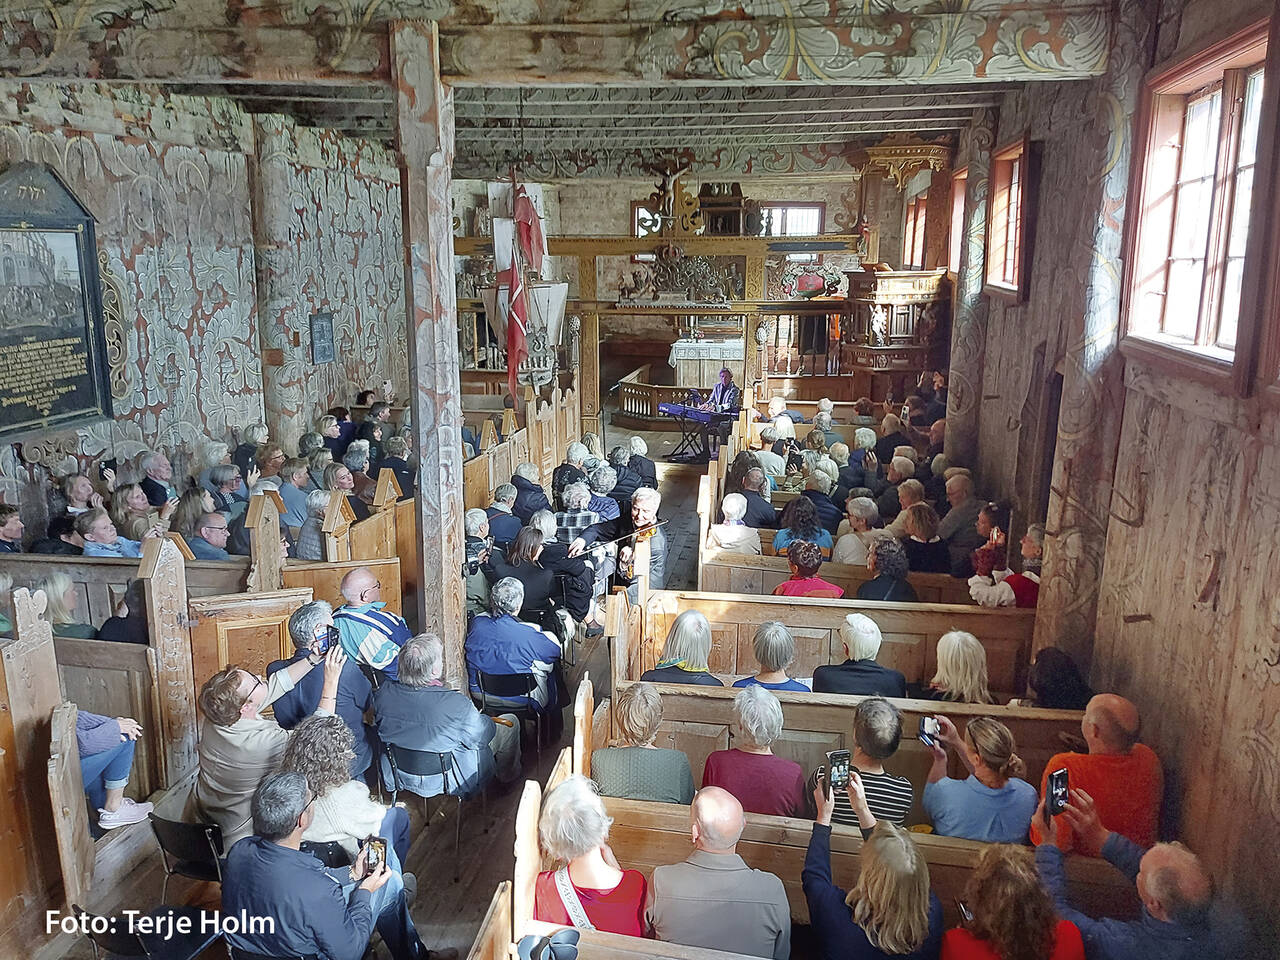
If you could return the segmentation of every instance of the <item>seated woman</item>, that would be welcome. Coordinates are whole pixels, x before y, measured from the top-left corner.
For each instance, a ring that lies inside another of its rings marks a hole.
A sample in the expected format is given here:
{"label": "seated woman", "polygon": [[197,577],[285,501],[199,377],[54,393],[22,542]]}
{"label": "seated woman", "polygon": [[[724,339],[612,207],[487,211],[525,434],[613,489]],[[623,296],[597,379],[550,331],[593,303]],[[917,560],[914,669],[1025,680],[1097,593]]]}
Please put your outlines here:
{"label": "seated woman", "polygon": [[844,596],[843,588],[822,579],[816,575],[823,561],[820,549],[816,544],[802,540],[795,540],[787,547],[787,554],[791,577],[777,586],[772,592],[775,596],[809,597],[838,599]]}
{"label": "seated woman", "polygon": [[816,510],[819,522],[827,533],[833,537],[844,516],[843,509],[832,500],[830,495],[836,484],[837,469],[833,460],[824,456],[815,460],[813,468],[802,492],[802,497],[811,500]]}
{"label": "seated woman", "polygon": [[245,493],[239,468],[233,464],[217,464],[209,472],[210,483],[207,491],[210,495],[214,511],[230,513],[238,502],[243,502]]}
{"label": "seated woman", "polygon": [[985,849],[966,886],[963,900],[971,916],[961,926],[945,932],[942,940],[941,957],[945,960],[1011,960],[1022,957],[1035,957],[1047,960],[1084,960],[1085,952],[1081,933],[1073,923],[1059,917],[1050,896],[1039,878],[1032,851],[1024,846],[998,844]]}
{"label": "seated woman", "polygon": [[591,781],[575,773],[544,796],[539,823],[539,837],[544,851],[559,864],[557,869],[540,873],[535,884],[534,916],[536,920],[577,927],[588,923],[597,930],[638,937],[646,937],[645,906],[648,885],[639,870],[621,870],[607,842],[611,821]]}
{"label": "seated woman", "polygon": [[783,509],[779,524],[780,528],[774,535],[773,542],[775,553],[782,554],[794,540],[802,540],[814,543],[821,549],[832,549],[833,541],[830,532],[821,525],[814,502],[806,496],[800,496],[787,503]]}
{"label": "seated woman", "polygon": [[489,559],[480,567],[491,585],[506,577],[517,579],[524,585],[525,597],[522,609],[527,620],[541,622],[541,615],[553,606],[553,598],[558,592],[556,571],[539,563],[544,547],[544,536],[541,530],[531,525],[523,527],[504,553],[499,550],[490,551]]}
{"label": "seated woman", "polygon": [[980,641],[973,634],[963,631],[949,631],[939,639],[936,652],[937,670],[929,685],[921,688],[914,684],[910,695],[914,698],[967,703],[992,704],[996,702],[989,690],[986,652]]}
{"label": "seated woman", "polygon": [[371,462],[369,441],[355,440],[349,446],[343,458],[343,463],[353,476],[353,495],[366,504],[372,504],[376,483],[367,472]]}
{"label": "seated woman", "polygon": [[312,491],[326,489],[324,483],[325,472],[328,466],[334,462],[332,452],[328,447],[314,452],[308,457],[310,482]]}
{"label": "seated woman", "polygon": [[774,694],[757,685],[742,688],[734,700],[734,712],[731,730],[733,748],[714,752],[707,757],[701,787],[719,786],[735,796],[742,805],[744,812],[786,817],[802,815],[805,807],[804,772],[795,761],[774,755],[770,746],[783,732],[783,714],[781,705]]}
{"label": "seated woman", "polygon": [[743,678],[733,683],[734,688],[758,685],[770,690],[788,690],[800,692],[809,692],[809,688],[799,681],[789,678],[786,671],[795,659],[795,645],[793,636],[783,623],[777,621],[765,621],[756,629],[753,639],[753,653],[761,669],[756,675]]}
{"label": "seated woman", "polygon": [[851,769],[846,795],[857,814],[864,837],[857,880],[848,894],[833,882],[830,858],[831,819],[836,797],[827,795],[825,777],[819,780],[814,792],[817,814],[802,874],[802,885],[808,905],[812,933],[823,957],[872,958],[902,957],[911,960],[937,960],[943,932],[943,911],[938,897],[931,891],[928,866],[909,832],[886,821],[876,819],[868,807],[864,785],[857,771]]}
{"label": "seated woman", "polygon": [[204,515],[215,511],[216,507],[213,495],[208,490],[196,487],[188,489],[181,494],[170,518],[170,529],[180,534],[187,540],[197,535],[197,526]]}
{"label": "seated woman", "polygon": [[[969,721],[962,739],[948,717],[937,717],[940,729],[938,741],[931,747],[934,759],[923,794],[923,804],[937,834],[986,842],[1019,843],[1026,839],[1038,801],[1037,789],[1025,780],[1026,764],[1015,754],[1016,745],[1012,734],[1006,726],[991,718],[979,717]],[[972,773],[962,780],[947,777],[947,746],[956,750]]]}
{"label": "seated woman", "polygon": [[1083,679],[1075,662],[1068,654],[1056,647],[1046,647],[1038,652],[1030,667],[1028,678],[1029,697],[1010,701],[1011,706],[1033,707],[1055,709],[1083,710],[1093,695],[1093,691]]}
{"label": "seated woman", "polygon": [[846,502],[846,515],[839,528],[840,535],[833,552],[832,561],[836,563],[859,565],[866,565],[869,545],[876,539],[887,536],[882,530],[883,524],[874,500],[870,497],[851,494]]}
{"label": "seated woman", "polygon": [[[1042,524],[1031,524],[1020,540],[1020,551],[1023,563],[1023,573],[1014,573],[1008,569],[993,569],[989,575],[976,575],[969,580],[971,598],[981,605],[990,607],[1013,606],[1020,608],[1034,608],[1038,600],[1040,573],[1043,552],[1044,528]],[[993,531],[992,540],[998,547],[1004,545],[1003,531]]]}
{"label": "seated woman", "polygon": [[682,751],[656,747],[654,743],[662,717],[662,701],[653,685],[643,681],[630,684],[616,697],[614,716],[623,745],[592,750],[591,773],[603,796],[670,803],[690,804],[695,791],[689,760]]}
{"label": "seated woman", "polygon": [[150,802],[139,803],[123,796],[132,765],[136,743],[143,729],[133,718],[112,718],[78,710],[76,721],[76,732],[84,788],[93,808],[98,811],[98,827],[107,830],[146,820],[153,808]]}
{"label": "seated woman", "polygon": [[44,591],[47,599],[46,613],[52,627],[54,637],[89,639],[97,638],[97,630],[76,615],[79,598],[78,590],[69,576],[60,572],[51,572],[39,583],[39,589]]}
{"label": "seated woman", "polygon": [[353,861],[363,840],[371,835],[386,838],[400,864],[405,863],[410,843],[408,811],[402,806],[387,806],[373,799],[365,782],[351,778],[350,771],[355,757],[353,732],[342,718],[332,714],[310,716],[292,730],[280,764],[280,772],[303,773],[314,796],[312,822],[303,835],[303,840],[318,843],[338,842]]}
{"label": "seated woman", "polygon": [[926,573],[950,573],[950,557],[948,544],[936,536],[939,520],[933,507],[924,501],[910,505],[904,512],[904,525],[907,536],[900,541],[903,547],[911,571]]}
{"label": "seated woman", "polygon": [[140,485],[133,483],[119,486],[112,495],[109,511],[112,520],[120,536],[130,540],[140,541],[147,531],[157,526],[167,529],[170,516],[177,505],[177,501],[169,501],[157,510],[153,509]]}
{"label": "seated woman", "polygon": [[723,686],[722,681],[709,673],[708,662],[712,644],[710,626],[704,614],[695,610],[685,610],[677,616],[668,633],[660,660],[656,667],[643,673],[640,680],[652,682],[683,683],[696,685]]}
{"label": "seated woman", "polygon": [[861,585],[857,593],[857,599],[897,602],[916,602],[918,598],[914,589],[907,579],[909,568],[904,549],[899,541],[889,538],[876,539],[868,548],[867,569],[876,576]]}
{"label": "seated woman", "polygon": [[747,507],[747,502],[744,496],[738,493],[730,493],[724,497],[721,506],[724,522],[711,525],[708,530],[708,546],[740,554],[760,555],[763,551],[757,529],[746,525],[743,521]]}
{"label": "seated woman", "polygon": [[248,477],[251,468],[256,469],[255,460],[259,445],[266,443],[269,438],[269,430],[265,423],[260,422],[245,426],[242,435],[242,441],[231,454],[231,462],[239,467],[242,477]]}
{"label": "seated woman", "polygon": [[980,508],[974,526],[977,534],[986,540],[971,553],[971,560],[974,571],[979,577],[989,578],[994,570],[1001,570],[1007,567],[1007,552],[1006,537],[1011,521],[1011,509],[1007,503],[988,502]]}
{"label": "seated woman", "polygon": [[306,500],[307,518],[299,529],[297,540],[297,557],[302,560],[321,561],[325,560],[323,524],[330,500],[330,491],[322,489],[309,491]]}
{"label": "seated woman", "polygon": [[367,504],[354,494],[355,482],[354,476],[348,467],[341,463],[331,463],[324,469],[323,480],[323,489],[330,491],[335,490],[341,491],[346,497],[347,503],[351,508],[357,522],[368,518],[372,514]]}
{"label": "seated woman", "polygon": [[123,595],[117,605],[114,616],[107,619],[97,633],[97,638],[104,641],[149,644],[149,629],[143,583],[142,579],[134,578],[128,584]]}
{"label": "seated woman", "polygon": [[402,436],[394,435],[387,438],[384,444],[385,455],[377,466],[377,470],[390,469],[395,476],[401,491],[401,499],[411,498],[414,494],[416,482],[416,472],[410,465],[408,460],[409,446],[408,441]]}

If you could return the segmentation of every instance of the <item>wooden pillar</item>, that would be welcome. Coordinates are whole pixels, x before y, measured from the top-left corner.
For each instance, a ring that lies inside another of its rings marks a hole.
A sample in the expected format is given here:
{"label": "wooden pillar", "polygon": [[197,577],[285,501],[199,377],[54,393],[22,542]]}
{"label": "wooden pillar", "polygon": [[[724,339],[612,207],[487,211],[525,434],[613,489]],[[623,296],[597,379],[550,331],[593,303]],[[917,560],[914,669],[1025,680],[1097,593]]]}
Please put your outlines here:
{"label": "wooden pillar", "polygon": [[945,453],[952,464],[972,467],[977,461],[987,317],[986,306],[982,293],[985,277],[985,248],[991,150],[994,144],[995,114],[987,108],[975,110],[973,121],[968,132],[969,146],[961,265],[954,293]]}
{"label": "wooden pillar", "polygon": [[[592,309],[581,314],[579,384],[581,407],[582,432],[601,433],[599,346],[599,315]],[[594,301],[597,296],[596,260],[594,256],[578,257],[578,295],[580,301]]]}
{"label": "wooden pillar", "polygon": [[455,588],[463,561],[463,476],[457,307],[453,271],[450,186],[454,141],[452,91],[441,82],[437,24],[423,21],[393,21],[389,28],[391,75],[396,97],[396,122],[401,188],[410,383],[409,403],[419,463],[418,507],[418,629],[437,633],[445,643],[448,678],[456,684],[463,680],[463,591]]}
{"label": "wooden pillar", "polygon": [[[749,315],[744,322],[744,362],[742,388],[744,392],[749,388],[754,388],[755,398],[768,397],[768,392],[763,355],[756,339],[756,333],[762,323],[767,323],[767,319],[758,314]],[[746,257],[746,268],[744,282],[744,299],[750,301],[764,300],[766,260],[764,256]]]}
{"label": "wooden pillar", "polygon": [[139,576],[143,580],[152,648],[155,653],[157,698],[161,729],[152,733],[160,752],[162,784],[167,787],[173,785],[197,765],[197,717],[187,590],[183,557],[177,545],[166,539],[152,539],[143,542]]}

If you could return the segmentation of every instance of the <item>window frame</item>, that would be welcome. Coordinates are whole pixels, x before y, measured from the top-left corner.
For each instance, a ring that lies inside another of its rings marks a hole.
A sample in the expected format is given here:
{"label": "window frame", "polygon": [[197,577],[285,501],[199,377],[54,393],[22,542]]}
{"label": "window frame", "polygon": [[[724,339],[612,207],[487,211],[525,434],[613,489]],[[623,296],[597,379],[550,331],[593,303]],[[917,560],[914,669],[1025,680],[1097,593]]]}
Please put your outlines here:
{"label": "window frame", "polygon": [[[1144,79],[1140,96],[1128,195],[1133,215],[1127,217],[1124,230],[1120,346],[1122,353],[1176,375],[1186,376],[1246,395],[1250,389],[1258,329],[1256,250],[1266,225],[1259,218],[1258,194],[1264,191],[1275,137],[1268,127],[1268,104],[1274,104],[1272,56],[1275,44],[1268,44],[1269,20],[1259,20],[1176,60],[1153,68]],[[1221,85],[1222,94],[1209,223],[1194,342],[1165,335],[1163,298],[1167,298],[1167,265],[1172,247],[1176,205],[1173,197],[1181,176],[1182,141],[1188,98]],[[1224,285],[1235,194],[1247,79],[1258,67],[1263,67],[1263,94],[1253,172],[1253,189],[1234,348],[1219,347]],[[1163,299],[1154,331],[1141,302],[1154,296]]]}
{"label": "window frame", "polygon": [[[634,239],[644,239],[651,237],[657,239],[660,235],[660,226],[658,234],[649,234],[643,237],[639,234],[639,212],[642,210],[650,212],[645,200],[631,200],[631,233]],[[657,259],[657,253],[635,253],[630,256],[632,263],[654,263]]]}
{"label": "window frame", "polygon": [[[820,236],[825,231],[826,213],[826,201],[781,200],[783,201],[760,201],[759,206],[762,215],[761,228],[763,232],[764,226],[763,212],[770,209],[816,209],[818,213],[818,229],[815,235]],[[818,266],[824,261],[822,255],[817,253],[792,253],[785,256],[785,261]],[[788,236],[784,234],[767,235],[762,232],[757,236],[769,236],[774,238]]]}
{"label": "window frame", "polygon": [[[1025,303],[1029,296],[1031,266],[1033,258],[1041,169],[1042,144],[1025,135],[992,152],[987,203],[983,294],[1015,304]],[[1015,161],[1018,166],[1018,179],[1016,196],[1017,210],[1014,222],[1015,252],[1012,283],[1007,280],[1002,265],[999,279],[992,279],[998,254],[1002,264],[1007,259],[1008,239],[1007,216],[1003,226],[997,230],[996,214],[1001,203],[1007,203],[1012,190],[1012,175]]]}
{"label": "window frame", "polygon": [[925,255],[925,230],[927,222],[927,211],[928,189],[908,200],[904,207],[904,221],[902,258],[903,270],[924,270],[923,262]]}
{"label": "window frame", "polygon": [[958,276],[961,268],[965,233],[965,218],[968,172],[968,166],[952,173],[950,218],[948,238],[948,256],[947,265],[953,276]]}

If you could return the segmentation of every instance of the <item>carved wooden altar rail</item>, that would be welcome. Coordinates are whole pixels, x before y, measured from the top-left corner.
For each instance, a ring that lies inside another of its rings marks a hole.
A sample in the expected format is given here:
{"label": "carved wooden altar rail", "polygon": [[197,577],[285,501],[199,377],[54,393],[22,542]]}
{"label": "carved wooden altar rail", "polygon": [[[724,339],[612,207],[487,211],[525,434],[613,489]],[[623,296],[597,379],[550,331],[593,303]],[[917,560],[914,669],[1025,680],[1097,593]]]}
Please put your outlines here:
{"label": "carved wooden altar rail", "polygon": [[663,403],[683,403],[688,395],[690,386],[657,385],[650,382],[652,378],[651,364],[645,364],[625,375],[619,382],[618,395],[619,408],[613,422],[620,426],[630,426],[643,429],[678,430],[679,426],[675,420],[658,413],[658,406]]}

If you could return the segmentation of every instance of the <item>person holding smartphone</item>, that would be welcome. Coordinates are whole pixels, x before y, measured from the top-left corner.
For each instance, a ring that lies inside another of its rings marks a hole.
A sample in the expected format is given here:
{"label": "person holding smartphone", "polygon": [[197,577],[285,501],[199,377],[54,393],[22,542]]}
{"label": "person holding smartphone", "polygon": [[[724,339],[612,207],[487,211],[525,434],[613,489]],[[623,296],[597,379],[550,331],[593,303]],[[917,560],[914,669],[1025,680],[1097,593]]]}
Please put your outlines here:
{"label": "person holding smartphone", "polygon": [[[991,718],[979,717],[970,721],[962,738],[948,717],[924,718],[936,721],[937,734],[928,745],[934,758],[923,794],[923,804],[937,834],[987,842],[1021,843],[1026,837],[1038,799],[1035,787],[1019,777],[1025,774],[1025,765],[1015,752],[1016,745],[1012,734],[1005,725]],[[948,747],[958,753],[970,774],[967,778],[957,779],[946,776]],[[920,739],[926,740],[923,730]]]}

